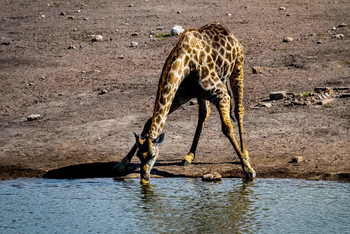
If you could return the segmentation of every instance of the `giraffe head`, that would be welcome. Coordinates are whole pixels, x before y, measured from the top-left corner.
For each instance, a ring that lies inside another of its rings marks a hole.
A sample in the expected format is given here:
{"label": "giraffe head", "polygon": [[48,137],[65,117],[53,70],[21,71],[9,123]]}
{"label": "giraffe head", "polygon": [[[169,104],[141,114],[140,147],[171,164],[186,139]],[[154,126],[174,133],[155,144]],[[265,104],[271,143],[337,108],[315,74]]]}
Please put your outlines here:
{"label": "giraffe head", "polygon": [[141,184],[148,184],[150,179],[150,173],[153,166],[159,154],[158,145],[163,142],[165,134],[163,133],[159,135],[156,139],[152,139],[147,135],[143,137],[138,135],[139,134],[134,133],[136,139],[136,143],[138,147],[137,155],[139,158],[141,162],[140,173],[141,171]]}

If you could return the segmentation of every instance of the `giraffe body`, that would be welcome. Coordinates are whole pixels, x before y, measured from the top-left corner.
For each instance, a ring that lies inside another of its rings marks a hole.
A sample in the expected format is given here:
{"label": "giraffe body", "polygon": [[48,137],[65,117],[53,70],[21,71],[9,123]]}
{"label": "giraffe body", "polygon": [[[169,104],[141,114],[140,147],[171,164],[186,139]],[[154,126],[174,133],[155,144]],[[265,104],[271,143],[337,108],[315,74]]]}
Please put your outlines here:
{"label": "giraffe body", "polygon": [[[220,25],[214,24],[210,24],[197,29],[188,29],[183,32],[178,42],[171,52],[167,59],[163,68],[159,83],[153,115],[145,125],[141,136],[135,135],[136,139],[136,143],[125,158],[114,168],[118,171],[122,171],[129,162],[138,148],[137,156],[141,159],[141,183],[148,183],[150,178],[150,172],[158,156],[158,144],[162,142],[164,138],[162,131],[165,125],[168,115],[193,98],[197,98],[199,107],[199,113],[198,124],[190,151],[183,161],[185,165],[190,164],[194,158],[199,138],[205,123],[210,113],[210,103],[214,104],[219,111],[222,124],[223,133],[228,137],[241,161],[243,169],[248,177],[255,177],[255,170],[250,166],[248,153],[244,144],[243,121],[244,110],[243,105],[243,66],[244,56],[242,47],[232,33]],[[234,135],[233,127],[231,123],[231,95],[228,86],[229,84],[233,93],[234,103],[234,113],[238,123],[241,146],[239,147]]]}

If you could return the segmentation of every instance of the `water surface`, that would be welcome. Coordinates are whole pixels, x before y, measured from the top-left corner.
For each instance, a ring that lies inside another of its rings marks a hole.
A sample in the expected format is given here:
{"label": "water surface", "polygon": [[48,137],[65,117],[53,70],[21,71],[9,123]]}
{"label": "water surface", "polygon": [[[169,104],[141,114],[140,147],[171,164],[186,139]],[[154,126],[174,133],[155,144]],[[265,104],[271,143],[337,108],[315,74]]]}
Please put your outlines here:
{"label": "water surface", "polygon": [[142,233],[146,232],[157,233],[347,233],[350,229],[350,184],[337,182],[296,180],[258,179],[254,182],[245,183],[240,179],[225,179],[220,183],[203,182],[199,179],[179,178],[164,178],[160,179],[152,178],[151,186],[141,186],[138,179],[133,179],[122,181],[116,181],[110,178],[58,180],[50,179],[23,179],[0,181],[0,233]]}

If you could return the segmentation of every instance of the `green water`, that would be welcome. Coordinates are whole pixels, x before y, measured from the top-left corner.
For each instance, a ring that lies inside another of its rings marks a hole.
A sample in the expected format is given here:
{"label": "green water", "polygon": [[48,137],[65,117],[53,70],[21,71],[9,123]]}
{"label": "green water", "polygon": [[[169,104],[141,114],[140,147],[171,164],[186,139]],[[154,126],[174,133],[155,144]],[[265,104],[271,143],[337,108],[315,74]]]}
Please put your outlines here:
{"label": "green water", "polygon": [[258,179],[254,182],[245,183],[240,179],[225,179],[220,183],[203,182],[199,179],[177,178],[164,178],[160,179],[152,178],[152,185],[147,187],[141,186],[138,179],[116,181],[110,178],[96,179],[58,180],[42,179],[23,179],[0,181],[0,233],[183,233],[350,233],[350,184],[337,182],[321,181]]}

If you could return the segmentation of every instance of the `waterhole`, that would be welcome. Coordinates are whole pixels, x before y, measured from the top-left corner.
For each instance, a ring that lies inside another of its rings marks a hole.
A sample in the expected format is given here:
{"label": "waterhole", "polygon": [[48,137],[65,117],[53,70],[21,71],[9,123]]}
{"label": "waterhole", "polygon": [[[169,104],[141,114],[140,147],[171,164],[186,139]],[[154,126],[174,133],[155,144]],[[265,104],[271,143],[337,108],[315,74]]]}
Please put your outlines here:
{"label": "waterhole", "polygon": [[150,186],[141,186],[138,179],[119,181],[108,178],[63,180],[49,179],[21,179],[0,181],[0,233],[158,233],[345,233],[349,231],[350,221],[350,183],[285,179],[257,179],[253,182],[244,182],[240,179],[223,179],[221,183],[203,182],[199,179],[187,178],[152,178]]}

